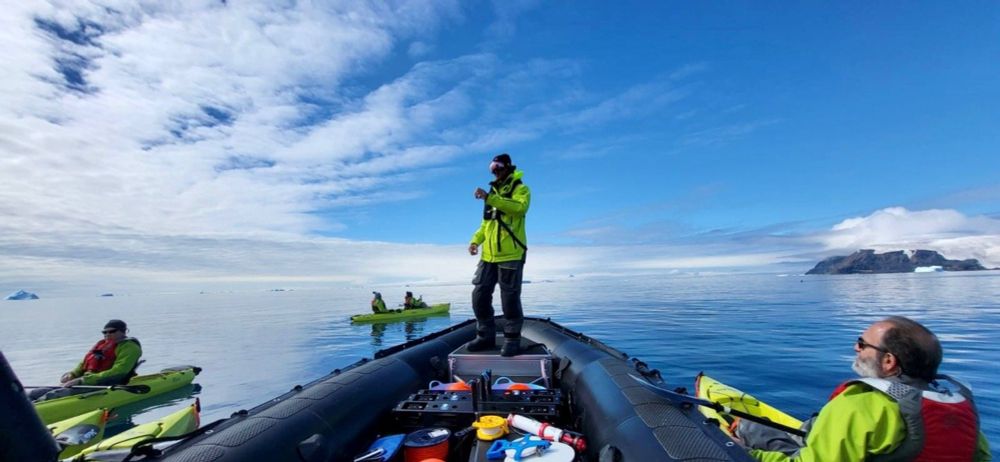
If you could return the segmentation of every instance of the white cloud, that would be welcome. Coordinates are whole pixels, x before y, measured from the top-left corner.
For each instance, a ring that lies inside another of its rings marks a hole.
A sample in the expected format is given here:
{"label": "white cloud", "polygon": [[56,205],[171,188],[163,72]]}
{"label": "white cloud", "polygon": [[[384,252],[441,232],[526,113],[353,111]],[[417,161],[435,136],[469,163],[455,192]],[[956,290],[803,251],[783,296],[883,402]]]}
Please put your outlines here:
{"label": "white cloud", "polygon": [[420,58],[425,56],[432,52],[434,48],[431,44],[421,41],[414,41],[408,48],[408,55],[412,58]]}
{"label": "white cloud", "polygon": [[727,255],[708,255],[684,257],[664,256],[656,258],[645,258],[631,262],[629,266],[638,269],[685,269],[763,267],[787,261],[788,253],[779,253],[738,253]]}
{"label": "white cloud", "polygon": [[744,137],[764,128],[780,123],[781,119],[768,119],[749,122],[744,122],[713,127],[699,130],[686,134],[682,137],[681,144],[691,146],[712,146],[719,145],[730,140]]}
{"label": "white cloud", "polygon": [[697,74],[703,73],[709,69],[708,63],[700,62],[698,63],[691,63],[683,66],[670,74],[669,78],[673,80],[682,80]]}
{"label": "white cloud", "polygon": [[[108,281],[135,284],[194,284],[200,281],[263,283],[278,281],[365,283],[384,279],[451,281],[469,278],[476,259],[464,254],[464,247],[389,244],[314,237],[314,232],[341,229],[346,225],[316,216],[315,211],[422,197],[421,182],[467,153],[488,151],[545,134],[586,129],[655,112],[687,95],[666,77],[625,88],[607,98],[589,93],[580,85],[580,63],[564,60],[507,63],[489,53],[418,63],[384,81],[373,73],[392,53],[423,55],[439,22],[462,20],[458,2],[347,3],[301,2],[272,7],[266,4],[199,0],[187,2],[55,1],[11,3],[0,17],[0,45],[6,52],[0,80],[0,280],[61,282],[93,287]],[[771,257],[676,257],[676,248],[653,248],[635,264],[625,248],[600,247],[564,248],[533,246],[529,273],[541,276],[606,270],[639,271],[661,268],[756,264]],[[513,31],[514,19],[536,2],[497,2],[497,36]],[[703,65],[690,65],[671,77],[680,78],[705,70]]]}
{"label": "white cloud", "polygon": [[[23,6],[5,19],[4,48],[33,51],[16,55],[6,66],[0,124],[4,154],[0,162],[0,181],[5,185],[0,208],[12,221],[6,225],[28,232],[44,223],[72,228],[123,228],[143,233],[256,232],[263,229],[299,233],[317,227],[314,219],[304,213],[316,206],[313,198],[371,190],[386,165],[370,174],[343,178],[335,172],[344,161],[364,162],[365,152],[378,152],[392,143],[387,131],[404,132],[400,118],[384,117],[400,110],[399,98],[377,103],[393,86],[378,88],[366,100],[376,102],[316,128],[294,129],[308,115],[298,99],[318,87],[332,90],[360,64],[386,56],[395,42],[393,34],[416,26],[434,27],[434,16],[415,15],[414,11],[434,11],[435,7],[390,11],[377,7],[349,10],[306,2],[283,10],[255,4],[204,2],[126,4],[79,4]],[[58,64],[71,55],[80,65],[68,70]],[[231,168],[234,158],[260,168]],[[393,156],[391,151],[373,157]]]}
{"label": "white cloud", "polygon": [[913,211],[900,207],[893,207],[879,210],[867,216],[847,219],[837,224],[829,232],[817,234],[816,238],[826,249],[842,251],[869,248],[881,251],[908,249],[925,249],[938,251],[948,258],[957,259],[975,258],[988,267],[1000,266],[1000,220],[984,216],[967,216],[955,210],[941,209]]}

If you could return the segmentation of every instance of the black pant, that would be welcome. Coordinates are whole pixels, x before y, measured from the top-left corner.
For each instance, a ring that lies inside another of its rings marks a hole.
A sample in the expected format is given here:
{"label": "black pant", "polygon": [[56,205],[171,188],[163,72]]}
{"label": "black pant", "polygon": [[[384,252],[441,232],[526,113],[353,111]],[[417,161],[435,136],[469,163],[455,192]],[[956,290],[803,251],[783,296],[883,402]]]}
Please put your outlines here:
{"label": "black pant", "polygon": [[49,400],[74,395],[87,393],[95,391],[94,389],[66,388],[58,387],[47,387],[43,388],[36,388],[27,393],[29,400],[34,401],[44,398],[45,400]]}
{"label": "black pant", "polygon": [[473,282],[472,305],[477,321],[477,336],[481,338],[489,338],[495,336],[496,330],[494,315],[494,309],[492,303],[495,286],[499,281],[501,292],[501,299],[505,322],[504,327],[504,337],[512,339],[519,338],[523,320],[523,313],[520,299],[524,260],[492,263],[480,260]]}
{"label": "black pant", "polygon": [[[805,444],[805,438],[790,434],[766,425],[744,419],[740,421],[735,433],[737,437],[741,438],[748,448],[755,449],[760,449],[768,451],[779,451],[793,458]],[[815,416],[803,422],[800,429],[809,432],[815,420]]]}

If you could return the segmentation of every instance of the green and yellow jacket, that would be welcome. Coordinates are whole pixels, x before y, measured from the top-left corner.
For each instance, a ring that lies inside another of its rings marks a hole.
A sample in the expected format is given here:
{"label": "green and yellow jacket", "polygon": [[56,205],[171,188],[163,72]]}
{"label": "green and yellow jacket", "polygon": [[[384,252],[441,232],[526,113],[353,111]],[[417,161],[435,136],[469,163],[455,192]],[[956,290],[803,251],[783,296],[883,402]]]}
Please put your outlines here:
{"label": "green and yellow jacket", "polygon": [[410,303],[406,303],[404,299],[404,309],[410,309],[425,308],[429,306],[420,298],[412,298]]}
{"label": "green and yellow jacket", "polygon": [[[806,445],[794,457],[779,452],[754,449],[750,453],[756,460],[764,462],[817,462],[821,461],[856,462],[870,461],[891,453],[901,446],[906,436],[906,426],[897,402],[885,394],[863,384],[857,383],[850,385],[822,408],[807,436]],[[974,462],[991,461],[991,456],[985,436],[979,432]]]}
{"label": "green and yellow jacket", "polygon": [[472,236],[471,243],[479,245],[482,260],[492,263],[521,260],[525,257],[527,242],[525,228],[525,219],[530,203],[530,189],[522,182],[523,172],[516,170],[501,183],[492,182],[489,194],[485,200],[484,217],[480,226]]}
{"label": "green and yellow jacket", "polygon": [[80,362],[71,372],[74,377],[82,377],[81,385],[106,385],[127,383],[132,373],[137,366],[142,353],[141,346],[136,339],[129,337],[117,343],[115,347],[115,359],[111,368],[103,371],[91,373],[91,372],[84,373],[84,361]]}

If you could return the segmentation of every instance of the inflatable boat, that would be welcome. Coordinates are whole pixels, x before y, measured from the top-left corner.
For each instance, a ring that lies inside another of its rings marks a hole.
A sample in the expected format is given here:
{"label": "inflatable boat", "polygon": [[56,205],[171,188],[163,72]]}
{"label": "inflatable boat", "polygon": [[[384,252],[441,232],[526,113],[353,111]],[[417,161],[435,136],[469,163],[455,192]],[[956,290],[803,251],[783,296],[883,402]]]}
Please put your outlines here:
{"label": "inflatable boat", "polygon": [[748,454],[723,433],[716,420],[706,419],[695,406],[655,391],[667,387],[659,372],[640,360],[547,319],[525,318],[520,356],[501,357],[498,350],[471,353],[463,346],[475,337],[475,322],[470,320],[407,343],[391,347],[274,398],[251,409],[242,410],[173,441],[154,441],[134,447],[130,460],[229,462],[234,461],[421,461],[430,459],[453,461],[522,460],[528,462],[613,461],[750,461]]}

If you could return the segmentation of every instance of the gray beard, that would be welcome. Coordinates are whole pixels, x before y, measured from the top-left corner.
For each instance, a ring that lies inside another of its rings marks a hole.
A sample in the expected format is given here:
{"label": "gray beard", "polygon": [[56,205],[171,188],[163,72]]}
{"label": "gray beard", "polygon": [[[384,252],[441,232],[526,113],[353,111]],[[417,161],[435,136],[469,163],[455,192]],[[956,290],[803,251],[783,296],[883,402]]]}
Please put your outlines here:
{"label": "gray beard", "polygon": [[852,365],[853,371],[862,377],[871,378],[880,378],[878,363],[873,357],[872,360],[863,360],[859,357],[857,357]]}

